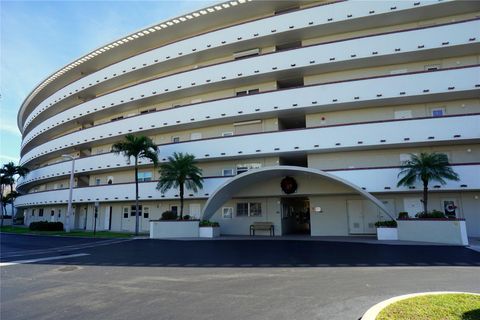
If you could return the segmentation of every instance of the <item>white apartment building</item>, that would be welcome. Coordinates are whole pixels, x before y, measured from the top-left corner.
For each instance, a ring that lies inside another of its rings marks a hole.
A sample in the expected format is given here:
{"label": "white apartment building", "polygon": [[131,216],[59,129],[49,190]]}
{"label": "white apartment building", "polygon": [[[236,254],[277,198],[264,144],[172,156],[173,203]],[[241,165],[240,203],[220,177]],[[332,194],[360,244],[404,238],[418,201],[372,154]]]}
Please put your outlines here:
{"label": "white apartment building", "polygon": [[[397,187],[400,163],[412,153],[444,152],[462,180],[431,184],[429,208],[440,210],[455,207],[451,215],[466,219],[468,236],[480,236],[480,1],[428,1],[266,1],[232,0],[177,17],[131,34],[95,50],[57,71],[39,84],[24,101],[18,115],[18,125],[22,133],[21,162],[32,171],[18,182],[18,190],[25,193],[16,200],[16,207],[23,211],[26,223],[39,220],[65,221],[71,163],[61,158],[65,153],[75,157],[72,228],[106,230],[133,231],[135,227],[135,193],[133,163],[111,152],[111,146],[129,133],[149,136],[159,147],[159,158],[161,162],[174,152],[195,154],[204,177],[204,188],[196,193],[186,191],[186,215],[220,222],[222,234],[248,234],[250,224],[259,221],[274,222],[276,235],[296,234],[342,236],[375,233],[374,222],[396,216],[403,210],[413,215],[421,210],[421,186]],[[178,190],[163,193],[157,190],[158,171],[149,161],[141,160],[139,174],[140,182],[141,230],[148,232],[150,219],[159,219],[162,212],[179,208]],[[98,220],[93,219],[96,201],[98,205]]]}

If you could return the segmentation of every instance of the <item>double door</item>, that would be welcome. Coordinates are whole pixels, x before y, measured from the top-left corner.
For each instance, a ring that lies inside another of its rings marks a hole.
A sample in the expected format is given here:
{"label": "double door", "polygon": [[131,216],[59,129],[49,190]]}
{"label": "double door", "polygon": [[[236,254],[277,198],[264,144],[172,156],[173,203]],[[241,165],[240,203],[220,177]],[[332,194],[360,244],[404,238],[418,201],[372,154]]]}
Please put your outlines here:
{"label": "double door", "polygon": [[[368,200],[347,200],[347,204],[349,227],[349,234],[376,234],[375,222],[379,221],[388,220],[392,219],[389,217],[381,210],[374,204]],[[394,213],[394,204],[393,200],[381,200],[389,212]]]}

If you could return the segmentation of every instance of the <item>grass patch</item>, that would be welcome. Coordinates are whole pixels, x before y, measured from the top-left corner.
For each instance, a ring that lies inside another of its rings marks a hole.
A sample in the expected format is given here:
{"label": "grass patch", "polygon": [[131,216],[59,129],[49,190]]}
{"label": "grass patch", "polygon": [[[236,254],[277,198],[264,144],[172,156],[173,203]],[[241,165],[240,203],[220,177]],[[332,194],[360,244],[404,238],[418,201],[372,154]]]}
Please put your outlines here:
{"label": "grass patch", "polygon": [[391,304],[381,311],[375,320],[476,320],[480,319],[480,296],[468,294],[442,294],[438,295],[429,295],[410,298]]}
{"label": "grass patch", "polygon": [[[0,232],[13,233],[19,234],[42,235],[60,236],[81,237],[94,237],[93,231],[73,230],[67,234],[65,231],[32,231],[27,228],[29,227],[13,226],[5,226],[0,228]],[[97,231],[95,235],[96,238],[130,238],[136,235],[132,234],[134,233],[121,232],[101,231]]]}

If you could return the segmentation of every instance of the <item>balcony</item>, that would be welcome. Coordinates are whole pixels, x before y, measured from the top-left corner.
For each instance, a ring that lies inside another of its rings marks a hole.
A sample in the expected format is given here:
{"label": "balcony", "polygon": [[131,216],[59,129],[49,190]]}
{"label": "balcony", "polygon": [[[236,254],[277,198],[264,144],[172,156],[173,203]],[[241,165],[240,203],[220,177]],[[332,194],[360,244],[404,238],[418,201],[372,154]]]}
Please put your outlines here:
{"label": "balcony", "polygon": [[[328,172],[346,180],[372,193],[409,192],[420,192],[422,187],[418,184],[414,190],[406,187],[396,187],[398,176],[399,168],[384,168],[374,169],[353,169]],[[73,191],[73,203],[111,202],[124,201],[135,201],[135,188],[133,182],[124,184],[119,184],[77,188]],[[431,186],[432,191],[439,190],[439,191],[480,190],[480,164],[472,164],[470,165],[455,165],[454,170],[460,175],[461,181],[449,181],[438,189],[433,182]],[[68,189],[58,190],[34,193],[21,196],[16,199],[15,206],[22,207],[41,205],[50,205],[61,204],[66,205],[68,200]],[[178,199],[178,190],[170,190],[164,194],[155,189],[157,182],[149,182],[139,184],[140,201]],[[229,179],[229,177],[213,177],[204,179],[204,188],[197,193],[186,192],[185,199],[206,199],[221,185]]]}
{"label": "balcony", "polygon": [[148,99],[149,103],[167,98],[173,99],[200,86],[210,90],[223,88],[233,81],[247,77],[261,77],[263,81],[276,79],[278,72],[297,72],[302,71],[305,75],[320,72],[338,71],[350,68],[358,68],[411,61],[428,54],[430,59],[460,55],[474,54],[480,50],[480,19],[429,28],[364,37],[312,46],[299,49],[265,55],[240,61],[230,62],[181,73],[127,88],[86,102],[78,106],[50,117],[38,125],[23,138],[22,149],[40,135],[47,138],[68,129],[83,118],[90,118],[111,112],[112,108],[128,108],[129,104],[137,103],[141,100]]}
{"label": "balcony", "polygon": [[[459,116],[449,116],[433,118],[409,119],[329,126],[296,130],[270,132],[191,141],[179,143],[160,145],[159,158],[162,163],[174,152],[184,152],[193,154],[201,161],[213,159],[256,157],[282,154],[296,152],[307,152],[311,153],[341,150],[369,149],[374,148],[391,148],[430,144],[470,143],[480,140],[480,114]],[[131,166],[124,157],[110,153],[76,159],[76,173],[83,173],[114,170]],[[39,181],[56,179],[66,176],[70,173],[70,162],[62,162],[31,171],[25,178],[18,181],[17,188],[22,189],[28,184],[38,184]],[[141,160],[140,165],[151,164],[151,162]]]}
{"label": "balcony", "polygon": [[[106,67],[94,73],[84,77],[68,85],[54,93],[29,113],[23,125],[24,133],[29,133],[28,127],[48,118],[69,108],[78,103],[76,99],[78,95],[86,96],[102,93],[127,84],[138,79],[141,72],[143,79],[165,71],[186,66],[199,54],[208,52],[210,59],[225,56],[232,52],[247,49],[253,47],[251,41],[256,39],[259,46],[273,44],[290,33],[294,32],[304,39],[314,37],[320,34],[326,35],[336,32],[340,33],[357,30],[360,26],[364,28],[380,27],[389,24],[388,16],[393,14],[404,23],[414,20],[419,15],[430,18],[456,13],[471,12],[478,9],[480,5],[474,2],[451,3],[447,0],[441,3],[425,2],[400,2],[393,7],[390,2],[373,2],[366,6],[350,1],[337,3],[305,9],[277,16],[270,17],[204,34],[184,40],[149,51]],[[416,15],[411,15],[412,10],[416,10]],[[34,119],[40,116],[39,120]]]}
{"label": "balcony", "polygon": [[37,158],[47,159],[74,147],[85,147],[95,143],[109,143],[128,133],[143,133],[171,131],[173,127],[180,128],[186,125],[190,128],[197,126],[204,126],[210,121],[232,122],[233,117],[237,120],[262,117],[296,109],[310,112],[336,110],[368,106],[408,103],[431,102],[446,99],[458,99],[478,97],[480,90],[479,77],[480,67],[475,66],[431,72],[424,72],[392,76],[379,77],[309,86],[293,89],[275,91],[249,96],[214,101],[142,115],[93,127],[80,131],[68,134],[40,145],[27,152],[21,159],[21,163],[25,164]]}

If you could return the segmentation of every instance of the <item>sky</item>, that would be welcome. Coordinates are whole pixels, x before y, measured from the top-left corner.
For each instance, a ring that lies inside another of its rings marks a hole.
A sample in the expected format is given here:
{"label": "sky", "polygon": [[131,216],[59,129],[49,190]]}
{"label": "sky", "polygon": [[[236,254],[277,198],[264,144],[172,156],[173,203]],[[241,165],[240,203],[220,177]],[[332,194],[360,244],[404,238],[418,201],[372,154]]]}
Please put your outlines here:
{"label": "sky", "polygon": [[123,1],[119,0],[101,1],[8,1],[0,0],[0,166],[10,161],[18,163],[19,159],[21,135],[17,125],[17,113],[26,96],[43,80],[56,71],[71,62],[97,48],[143,28],[173,17],[208,6],[219,1],[182,0],[158,1]]}

